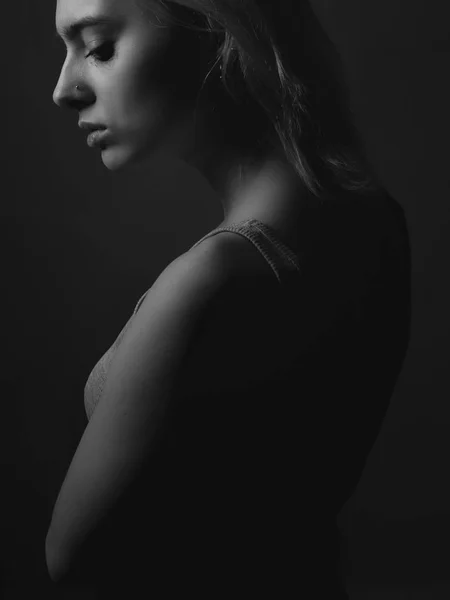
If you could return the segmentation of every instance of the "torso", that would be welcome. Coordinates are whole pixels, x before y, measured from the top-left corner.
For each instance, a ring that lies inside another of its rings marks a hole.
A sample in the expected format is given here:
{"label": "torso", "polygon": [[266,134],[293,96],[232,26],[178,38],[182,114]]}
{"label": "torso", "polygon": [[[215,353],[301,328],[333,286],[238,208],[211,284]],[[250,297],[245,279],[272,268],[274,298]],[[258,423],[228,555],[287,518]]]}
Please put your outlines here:
{"label": "torso", "polygon": [[[134,514],[141,529],[147,513],[150,529],[157,514],[161,545],[168,538],[165,527],[187,527],[187,549],[179,564],[195,554],[190,544],[203,518],[205,540],[210,535],[217,546],[188,569],[202,582],[214,565],[215,552],[222,551],[226,561],[234,551],[245,553],[245,544],[236,544],[232,534],[229,547],[223,547],[221,535],[226,535],[231,506],[246,524],[246,513],[241,514],[242,483],[248,485],[249,476],[260,468],[262,487],[255,486],[261,499],[268,500],[255,531],[264,537],[270,507],[282,518],[309,516],[297,528],[304,533],[306,526],[311,536],[305,547],[298,543],[295,564],[305,564],[298,558],[314,559],[311,541],[316,539],[318,555],[324,543],[323,531],[318,536],[315,527],[323,526],[323,513],[332,520],[333,512],[326,504],[332,495],[337,508],[347,498],[364,465],[365,456],[372,445],[389,401],[391,374],[398,372],[404,341],[401,321],[406,322],[406,287],[402,281],[406,274],[404,247],[389,210],[385,211],[382,203],[359,202],[357,197],[324,213],[312,210],[316,218],[293,222],[258,218],[280,232],[291,248],[301,253],[304,267],[292,302],[284,293],[268,263],[248,240],[234,233],[222,232],[205,240],[188,252],[216,251],[225,258],[238,285],[215,308],[214,327],[202,332],[196,352],[186,362],[186,372],[180,386],[185,396],[173,430],[173,453],[158,470],[156,479],[145,477],[124,518],[125,537]],[[293,354],[298,361],[287,378],[272,386],[264,383],[285,368]],[[378,271],[391,272],[396,276],[378,287]],[[319,357],[308,355],[309,342],[318,337]],[[274,557],[284,551],[289,560],[288,540],[275,546]],[[305,503],[299,511],[296,506],[287,509],[284,498]],[[286,469],[284,482],[296,484],[283,497],[281,482]],[[299,481],[305,483],[308,493],[295,496]],[[150,557],[145,550],[142,569],[146,576]],[[162,555],[159,543],[153,548],[155,560]],[[374,365],[380,354],[386,359],[382,366]],[[361,306],[362,321],[353,319]],[[291,348],[306,350],[300,358]],[[130,561],[133,578],[136,573],[136,562]],[[288,539],[293,526],[282,529]],[[317,560],[319,575],[323,574],[321,561]],[[384,244],[393,241],[392,248],[384,249]],[[202,572],[206,559],[212,562]],[[252,550],[258,552],[258,539]],[[198,522],[192,517],[197,509]],[[238,471],[237,483],[232,484]]]}

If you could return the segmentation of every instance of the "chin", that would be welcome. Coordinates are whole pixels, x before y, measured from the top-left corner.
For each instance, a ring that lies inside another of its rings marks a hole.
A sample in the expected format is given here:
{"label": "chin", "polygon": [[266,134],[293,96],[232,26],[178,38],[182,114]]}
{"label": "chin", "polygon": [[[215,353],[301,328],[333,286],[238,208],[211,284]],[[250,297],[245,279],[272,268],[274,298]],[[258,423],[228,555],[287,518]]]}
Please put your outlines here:
{"label": "chin", "polygon": [[138,159],[137,154],[130,149],[120,145],[113,144],[101,149],[101,156],[104,166],[111,171],[121,171],[136,163]]}
{"label": "chin", "polygon": [[[132,167],[137,169],[142,168],[146,169],[149,163],[154,163],[155,159],[161,154],[165,155],[166,148],[164,144],[164,138],[155,135],[150,138],[148,137],[144,140],[138,140],[133,143],[112,144],[106,147],[101,151],[102,157],[102,161],[108,170],[117,171]],[[170,149],[168,154],[172,155],[174,149]]]}

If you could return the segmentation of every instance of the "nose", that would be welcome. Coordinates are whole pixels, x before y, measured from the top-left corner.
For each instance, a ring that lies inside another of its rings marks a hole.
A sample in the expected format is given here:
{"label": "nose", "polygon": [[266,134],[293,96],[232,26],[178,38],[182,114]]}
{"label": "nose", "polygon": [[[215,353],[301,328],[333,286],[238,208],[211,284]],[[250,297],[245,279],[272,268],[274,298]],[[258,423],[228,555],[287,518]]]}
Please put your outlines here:
{"label": "nose", "polygon": [[76,93],[75,84],[69,85],[67,82],[61,81],[61,77],[54,90],[52,98],[54,103],[61,108],[67,107],[66,108],[74,107],[74,104],[80,102],[80,99],[76,97]]}
{"label": "nose", "polygon": [[70,95],[70,91],[69,82],[71,78],[68,72],[68,63],[67,58],[63,66],[62,66],[58,81],[52,95],[53,101],[58,107],[63,107],[69,100]]}
{"label": "nose", "polygon": [[54,103],[61,108],[71,108],[79,111],[87,105],[92,103],[91,94],[86,91],[77,91],[75,82],[72,84],[61,84],[59,81],[54,90],[52,98]]}
{"label": "nose", "polygon": [[61,108],[67,101],[67,93],[64,93],[62,86],[58,85],[57,85],[54,90],[52,98],[53,98],[53,102],[59,107]]}
{"label": "nose", "polygon": [[79,83],[80,78],[75,77],[72,70],[68,69],[68,65],[64,64],[52,96],[53,101],[59,108],[74,108],[79,110],[88,100],[88,94],[77,90],[76,87],[77,82]]}

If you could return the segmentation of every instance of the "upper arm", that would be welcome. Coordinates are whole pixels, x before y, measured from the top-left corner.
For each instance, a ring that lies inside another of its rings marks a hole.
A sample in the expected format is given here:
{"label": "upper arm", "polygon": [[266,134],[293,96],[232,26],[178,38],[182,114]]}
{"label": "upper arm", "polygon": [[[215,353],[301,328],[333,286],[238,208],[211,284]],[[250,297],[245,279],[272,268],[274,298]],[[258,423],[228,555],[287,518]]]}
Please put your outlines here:
{"label": "upper arm", "polygon": [[56,502],[46,542],[47,562],[51,576],[55,581],[64,577],[71,567],[81,546],[86,543],[104,518],[114,507],[138,474],[139,470],[151,456],[165,421],[186,354],[197,336],[198,325],[204,312],[226,285],[227,277],[227,265],[212,247],[199,248],[198,252],[181,256],[168,266],[153,285],[131,323],[112,361],[102,398],[84,432],[68,470]]}

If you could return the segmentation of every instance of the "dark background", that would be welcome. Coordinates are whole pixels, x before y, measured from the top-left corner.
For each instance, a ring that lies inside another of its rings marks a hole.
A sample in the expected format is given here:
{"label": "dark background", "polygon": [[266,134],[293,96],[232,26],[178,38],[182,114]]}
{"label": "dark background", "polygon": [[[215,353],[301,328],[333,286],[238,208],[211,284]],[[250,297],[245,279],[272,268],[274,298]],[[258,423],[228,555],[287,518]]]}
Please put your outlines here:
{"label": "dark background", "polygon": [[[46,572],[44,543],[54,501],[84,428],[83,388],[91,369],[114,340],[140,298],[164,267],[222,219],[219,201],[200,175],[180,163],[156,163],[145,172],[110,173],[101,163],[100,152],[89,150],[77,125],[77,115],[58,110],[51,100],[65,53],[53,36],[55,3],[23,0],[2,6],[1,113],[2,117],[1,200],[2,346],[0,439],[2,484],[0,499],[0,590],[6,600],[34,597],[87,599],[94,596],[88,592],[56,592]],[[390,193],[405,209],[411,236],[413,259],[413,322],[410,348],[388,415],[356,492],[341,511],[340,522],[344,535],[343,554],[351,599],[450,598],[449,540],[450,526],[449,438],[450,412],[450,316],[450,195],[450,4],[445,0],[313,0],[313,5],[342,55],[351,91],[353,106],[373,164]]]}

